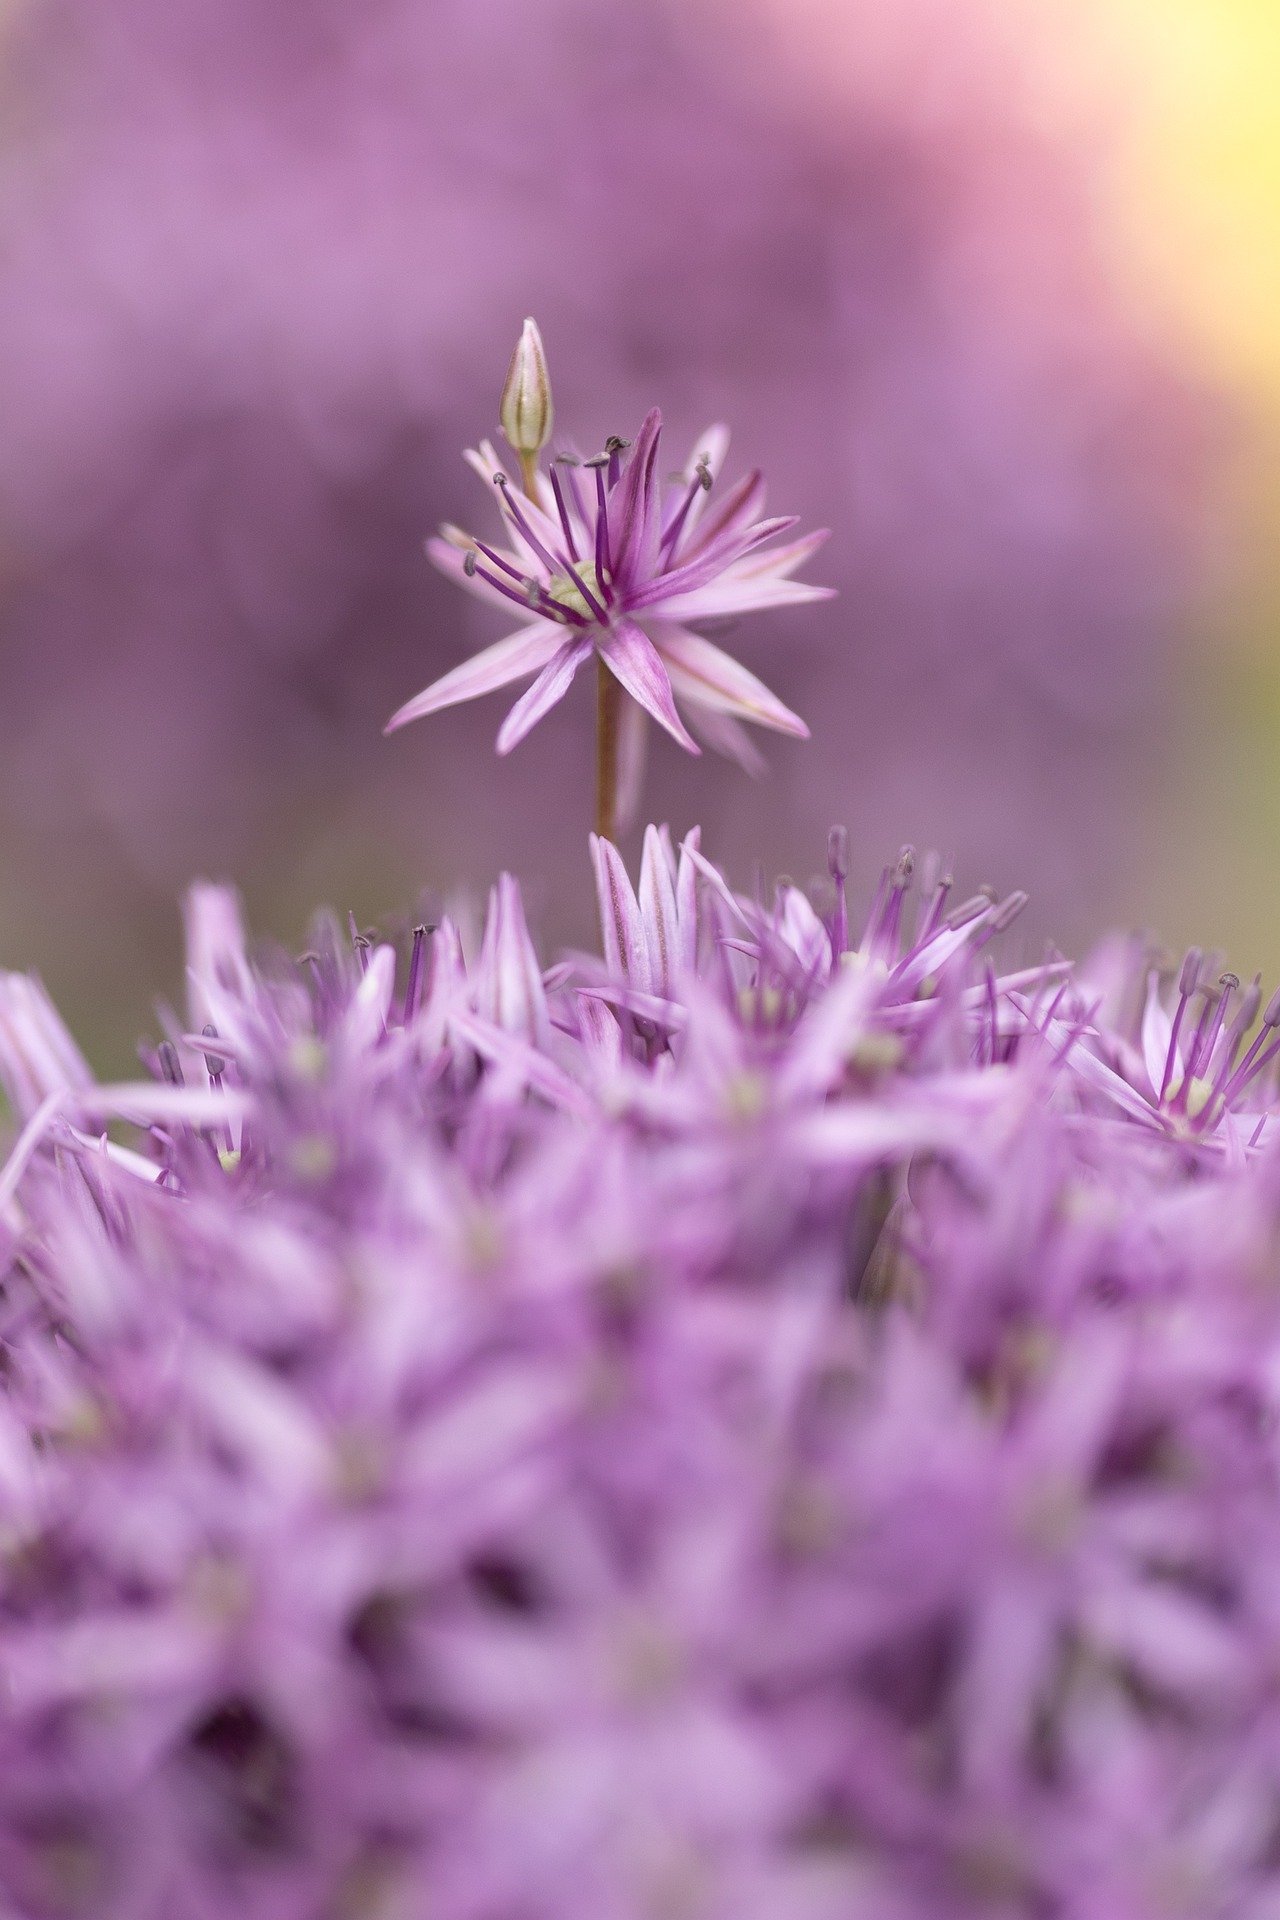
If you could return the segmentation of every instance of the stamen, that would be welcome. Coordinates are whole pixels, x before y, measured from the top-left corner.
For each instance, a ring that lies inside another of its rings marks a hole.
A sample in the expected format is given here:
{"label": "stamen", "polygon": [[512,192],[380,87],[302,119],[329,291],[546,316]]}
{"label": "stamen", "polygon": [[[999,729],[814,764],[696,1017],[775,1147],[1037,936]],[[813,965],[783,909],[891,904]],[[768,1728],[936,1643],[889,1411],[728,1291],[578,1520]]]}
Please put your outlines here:
{"label": "stamen", "polygon": [[[211,1085],[215,1088],[220,1088],[222,1084],[223,1063],[222,1056],[205,1052],[204,1058]],[[202,1029],[202,1036],[209,1039],[217,1039],[217,1029],[212,1023],[206,1023]]]}
{"label": "stamen", "polygon": [[580,560],[558,472],[554,461],[550,468],[550,480],[567,548],[572,560]]}
{"label": "stamen", "polygon": [[984,977],[986,1008],[989,1029],[987,1037],[986,1057],[987,1063],[994,1064],[996,1059],[998,1032],[998,996],[995,970],[989,958],[984,965]]}
{"label": "stamen", "polygon": [[599,623],[608,625],[608,610],[593,593],[568,557],[554,554],[537,536],[520,504],[512,495],[505,475],[500,473],[493,477],[500,490],[506,511],[552,575],[565,574],[571,579]]}
{"label": "stamen", "polygon": [[362,975],[367,971],[368,959],[368,951],[372,943],[369,938],[359,931],[353,912],[349,911],[349,930],[353,948],[358,958]]}
{"label": "stamen", "polygon": [[1158,1099],[1163,1105],[1178,1061],[1177,1045],[1187,1006],[1197,987],[1203,959],[1202,951],[1193,947],[1185,954],[1179,978],[1179,1003],[1174,1015]]}
{"label": "stamen", "polygon": [[597,578],[604,589],[606,573],[612,574],[608,528],[607,499],[603,466],[608,456],[598,456],[584,463],[594,470],[597,499],[595,530],[595,562]]}
{"label": "stamen", "polygon": [[611,490],[617,483],[621,469],[621,453],[631,446],[631,442],[623,439],[616,435],[611,435],[606,438],[604,451],[608,458],[608,483]]}
{"label": "stamen", "polygon": [[589,515],[583,492],[579,482],[577,470],[582,463],[577,456],[566,452],[555,455],[553,465],[564,467],[563,482],[578,519],[585,526],[589,520]]}
{"label": "stamen", "polygon": [[848,836],[846,827],[836,825],[831,828],[828,837],[828,869],[835,888],[835,907],[830,931],[834,959],[838,961],[848,946],[848,924],[846,883],[848,870]]}
{"label": "stamen", "polygon": [[681,532],[694,501],[700,491],[710,491],[712,481],[707,454],[699,456],[692,480],[688,482],[684,497],[662,537],[661,551],[664,561],[673,555]]}
{"label": "stamen", "polygon": [[171,1086],[182,1087],[185,1083],[177,1050],[172,1041],[164,1040],[157,1048],[156,1059],[161,1076]]}
{"label": "stamen", "polygon": [[1230,1104],[1244,1088],[1269,1062],[1274,1055],[1280,1042],[1274,1042],[1271,1037],[1280,1025],[1280,990],[1276,991],[1268,1003],[1263,1015],[1261,1028],[1240,1064],[1222,1091],[1224,1107]]}
{"label": "stamen", "polygon": [[1240,1005],[1232,1022],[1227,1036],[1226,1068],[1230,1069],[1238,1054],[1244,1036],[1252,1026],[1257,1017],[1261,1002],[1260,974],[1256,974],[1244,991]]}
{"label": "stamen", "polygon": [[413,928],[412,945],[404,1003],[403,1023],[406,1027],[411,1025],[417,1013],[424,967],[425,942],[428,930],[424,924]]}
{"label": "stamen", "polygon": [[941,922],[944,909],[954,882],[953,875],[945,874],[939,878],[916,936],[917,945],[922,944],[936,932]]}
{"label": "stamen", "polygon": [[950,930],[958,930],[989,912],[993,903],[989,893],[982,892],[968,898],[952,911],[947,917],[944,924]]}
{"label": "stamen", "polygon": [[1205,984],[1199,989],[1203,1002],[1202,1011],[1194,1034],[1186,1052],[1186,1062],[1181,1084],[1174,1094],[1171,1104],[1176,1110],[1185,1110],[1203,1053],[1205,1039],[1220,1001],[1220,989],[1213,984]]}
{"label": "stamen", "polygon": [[1197,1052],[1192,1070],[1197,1077],[1205,1078],[1222,1030],[1225,1019],[1233,994],[1239,987],[1239,977],[1228,971],[1221,975],[1217,986],[1222,990],[1217,998],[1213,1018]]}
{"label": "stamen", "polygon": [[1028,904],[1029,896],[1024,890],[1015,890],[996,908],[989,923],[989,930],[993,936],[1008,929]]}
{"label": "stamen", "polygon": [[522,583],[519,591],[505,582],[488,568],[480,566],[477,562],[469,571],[489,584],[521,608],[533,607],[546,618],[582,627],[590,623],[575,610],[555,600],[541,587],[527,576],[514,575]]}

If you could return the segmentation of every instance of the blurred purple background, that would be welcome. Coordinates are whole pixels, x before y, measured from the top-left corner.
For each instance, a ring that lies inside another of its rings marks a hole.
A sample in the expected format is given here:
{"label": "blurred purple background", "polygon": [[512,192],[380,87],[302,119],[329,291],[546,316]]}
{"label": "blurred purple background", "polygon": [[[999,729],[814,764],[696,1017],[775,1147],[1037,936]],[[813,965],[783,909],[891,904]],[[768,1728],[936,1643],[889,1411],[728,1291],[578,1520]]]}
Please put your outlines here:
{"label": "blurred purple background", "polygon": [[[495,426],[498,392],[521,317],[536,313],[550,353],[560,426],[584,443],[632,429],[652,401],[664,406],[677,457],[711,418],[733,424],[732,470],[764,465],[774,508],[834,529],[810,575],[842,589],[836,602],[744,623],[733,647],[811,722],[810,747],[767,738],[768,780],[657,746],[646,806],[680,828],[700,818],[710,847],[745,881],[754,861],[803,875],[820,863],[829,821],[847,820],[862,876],[906,839],[943,846],[966,878],[1034,889],[1035,928],[1072,942],[1120,914],[1172,720],[1173,655],[1205,555],[1204,500],[1220,431],[1212,405],[1161,360],[1110,288],[1096,241],[1094,159],[1000,102],[980,41],[930,76],[932,112],[889,89],[842,109],[768,81],[752,14],[587,0],[343,0],[117,0],[37,0],[12,17],[2,51],[10,133],[0,158],[0,829],[0,940],[6,965],[36,965],[104,1063],[122,1061],[177,964],[175,893],[199,872],[238,879],[258,925],[299,943],[310,907],[326,898],[366,919],[510,866],[523,875],[548,942],[586,932],[591,699],[582,691],[506,763],[492,757],[500,700],[439,716],[385,742],[380,727],[398,703],[504,626],[432,574],[420,543],[442,517],[475,524],[487,506],[459,451]],[[922,57],[935,15],[919,8]]]}

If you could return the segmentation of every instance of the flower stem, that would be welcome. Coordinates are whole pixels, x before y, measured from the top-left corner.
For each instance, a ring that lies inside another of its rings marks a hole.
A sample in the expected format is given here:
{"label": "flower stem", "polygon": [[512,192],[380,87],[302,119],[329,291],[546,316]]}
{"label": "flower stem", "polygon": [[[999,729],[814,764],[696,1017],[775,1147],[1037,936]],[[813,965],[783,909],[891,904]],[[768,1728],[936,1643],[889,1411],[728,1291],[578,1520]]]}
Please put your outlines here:
{"label": "flower stem", "polygon": [[522,489],[526,496],[537,503],[536,479],[538,468],[538,456],[536,452],[520,452],[519,456],[521,472]]}
{"label": "flower stem", "polygon": [[621,687],[602,657],[597,656],[596,826],[597,835],[612,841],[615,836],[615,817],[617,794],[618,735]]}

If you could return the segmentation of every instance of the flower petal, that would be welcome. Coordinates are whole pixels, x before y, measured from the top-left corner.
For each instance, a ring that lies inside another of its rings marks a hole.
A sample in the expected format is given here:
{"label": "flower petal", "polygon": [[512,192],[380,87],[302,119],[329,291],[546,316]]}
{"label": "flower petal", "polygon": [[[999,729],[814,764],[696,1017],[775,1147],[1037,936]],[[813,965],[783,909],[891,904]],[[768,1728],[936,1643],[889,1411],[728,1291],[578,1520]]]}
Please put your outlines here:
{"label": "flower petal", "polygon": [[646,945],[643,923],[638,903],[620,855],[611,841],[592,833],[589,842],[594,873],[605,960],[611,973],[623,975],[629,982],[647,984]]}
{"label": "flower petal", "polygon": [[511,751],[550,709],[564,697],[579,667],[593,651],[591,640],[573,639],[560,646],[534,683],[510,710],[497,736],[497,753],[504,755]]}
{"label": "flower petal", "polygon": [[737,578],[761,575],[777,578],[788,578],[797,567],[823,546],[830,536],[830,530],[823,528],[809,533],[781,548],[774,548],[770,552],[735,565],[733,571]]}
{"label": "flower petal", "polygon": [[662,422],[660,410],[653,408],[645,418],[625,470],[610,497],[608,505],[609,552],[613,579],[623,592],[631,581],[646,579],[656,565],[661,526],[660,498],[654,475]]}
{"label": "flower petal", "polygon": [[[744,570],[737,564],[778,534],[797,524],[795,516],[759,522],[732,540],[719,543],[714,553],[704,554],[696,560],[660,575],[631,593],[628,604],[636,610],[698,589],[722,577],[732,568],[735,578]],[[768,570],[767,559],[761,570]]]}
{"label": "flower petal", "polygon": [[644,926],[649,990],[670,998],[678,963],[679,945],[675,881],[668,850],[657,828],[651,825],[645,831],[639,880],[638,899]]}
{"label": "flower petal", "polygon": [[654,627],[654,641],[665,663],[676,691],[691,702],[802,738],[808,738],[809,727],[741,663],[702,636],[681,628],[664,625]]}
{"label": "flower petal", "polygon": [[686,750],[696,754],[701,751],[677,715],[668,671],[652,642],[639,626],[627,619],[617,623],[600,650],[602,658],[629,694]]}
{"label": "flower petal", "polygon": [[732,572],[721,575],[706,585],[660,602],[661,620],[683,623],[738,615],[743,613],[818,602],[834,597],[835,589],[774,577],[762,572],[756,577],[738,577]]}
{"label": "flower petal", "polygon": [[433,712],[486,694],[545,667],[561,644],[561,629],[555,622],[540,620],[497,642],[450,671],[396,711],[383,730],[388,734],[409,722]]}

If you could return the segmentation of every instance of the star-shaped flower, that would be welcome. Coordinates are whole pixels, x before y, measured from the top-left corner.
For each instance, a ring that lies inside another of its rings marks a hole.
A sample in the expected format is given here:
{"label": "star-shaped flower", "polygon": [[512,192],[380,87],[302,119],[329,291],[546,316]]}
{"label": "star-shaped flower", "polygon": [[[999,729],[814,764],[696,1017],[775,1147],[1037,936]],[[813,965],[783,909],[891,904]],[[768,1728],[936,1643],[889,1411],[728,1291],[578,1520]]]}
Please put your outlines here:
{"label": "star-shaped flower", "polygon": [[[793,517],[763,518],[763,475],[751,471],[713,508],[708,501],[728,444],[727,429],[714,426],[682,471],[663,482],[658,471],[661,413],[649,412],[633,444],[612,437],[593,459],[558,453],[545,474],[537,467],[538,446],[519,445],[523,492],[487,440],[466,459],[495,490],[507,541],[495,545],[448,526],[427,547],[439,568],[482,597],[516,604],[527,616],[517,630],[437,680],[393,715],[387,730],[533,675],[533,683],[511,709],[497,737],[498,753],[506,754],[564,696],[578,669],[596,654],[636,704],[690,752],[699,752],[689,726],[709,745],[754,768],[758,757],[739,724],[744,720],[802,738],[808,728],[748,670],[697,630],[699,624],[756,610],[829,598],[831,590],[797,582],[791,576],[827,536],[821,531],[763,550],[797,524]],[[511,379],[546,377],[535,328],[528,353],[514,362]],[[544,406],[503,407],[519,440],[521,419],[551,420],[549,387]],[[638,711],[631,716],[623,757],[633,752]]]}

